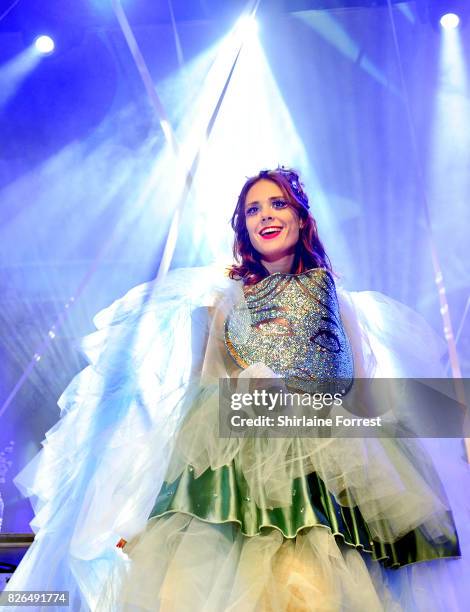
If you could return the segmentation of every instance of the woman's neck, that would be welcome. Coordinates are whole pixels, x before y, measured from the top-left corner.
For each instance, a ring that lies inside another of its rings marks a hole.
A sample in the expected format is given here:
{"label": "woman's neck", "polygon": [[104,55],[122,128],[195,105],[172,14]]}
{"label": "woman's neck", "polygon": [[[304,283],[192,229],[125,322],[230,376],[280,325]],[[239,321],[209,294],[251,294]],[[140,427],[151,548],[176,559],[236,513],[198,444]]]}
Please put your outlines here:
{"label": "woman's neck", "polygon": [[274,261],[268,261],[261,259],[262,264],[270,274],[277,273],[289,273],[291,272],[295,256],[294,252],[293,254],[287,255],[281,258]]}

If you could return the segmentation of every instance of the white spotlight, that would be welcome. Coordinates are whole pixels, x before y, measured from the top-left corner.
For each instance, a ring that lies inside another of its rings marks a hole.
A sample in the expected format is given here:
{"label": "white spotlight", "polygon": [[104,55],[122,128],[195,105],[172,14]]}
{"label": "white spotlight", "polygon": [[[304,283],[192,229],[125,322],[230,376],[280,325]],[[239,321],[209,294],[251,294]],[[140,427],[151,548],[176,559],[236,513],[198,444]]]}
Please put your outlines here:
{"label": "white spotlight", "polygon": [[52,38],[46,35],[42,35],[35,39],[34,45],[38,53],[45,55],[52,53],[55,47],[55,44]]}
{"label": "white spotlight", "polygon": [[460,19],[458,15],[454,13],[448,13],[443,15],[440,19],[440,25],[445,29],[454,29],[458,27],[460,22]]}
{"label": "white spotlight", "polygon": [[258,31],[258,25],[256,20],[254,16],[250,15],[245,15],[240,17],[237,23],[237,28],[240,33],[244,36],[249,36],[256,35]]}

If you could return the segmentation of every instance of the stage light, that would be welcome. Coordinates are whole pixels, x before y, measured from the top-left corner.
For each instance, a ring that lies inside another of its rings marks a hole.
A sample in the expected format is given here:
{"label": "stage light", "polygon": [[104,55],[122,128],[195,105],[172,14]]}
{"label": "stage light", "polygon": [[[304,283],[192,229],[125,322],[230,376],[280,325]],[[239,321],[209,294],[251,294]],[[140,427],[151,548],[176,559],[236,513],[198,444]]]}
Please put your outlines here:
{"label": "stage light", "polygon": [[445,13],[440,19],[440,25],[445,29],[454,29],[458,27],[460,23],[460,19],[458,15],[454,13]]}
{"label": "stage light", "polygon": [[51,37],[46,35],[42,35],[37,37],[34,43],[37,52],[43,55],[47,55],[53,52],[55,47],[55,43]]}
{"label": "stage light", "polygon": [[237,29],[242,35],[247,37],[249,36],[256,35],[258,31],[258,25],[255,17],[251,15],[244,15],[238,20],[237,25]]}
{"label": "stage light", "polygon": [[470,16],[470,3],[466,0],[416,0],[416,9],[422,23],[430,23],[434,29],[442,35],[443,31],[450,31],[464,28],[469,20]]}

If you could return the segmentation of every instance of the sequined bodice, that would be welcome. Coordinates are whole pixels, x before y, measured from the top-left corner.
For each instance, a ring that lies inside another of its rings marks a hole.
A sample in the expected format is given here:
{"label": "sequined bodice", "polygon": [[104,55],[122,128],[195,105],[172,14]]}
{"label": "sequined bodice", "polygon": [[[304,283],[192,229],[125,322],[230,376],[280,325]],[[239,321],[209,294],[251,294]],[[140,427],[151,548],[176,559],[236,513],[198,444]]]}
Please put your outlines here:
{"label": "sequined bodice", "polygon": [[256,284],[244,288],[244,300],[237,304],[225,322],[225,343],[228,351],[239,366],[244,368],[258,362],[266,364],[275,372],[289,379],[308,380],[321,380],[342,379],[352,384],[353,372],[353,362],[350,344],[342,324],[334,282],[330,273],[323,269],[314,269],[300,274],[272,274]]}

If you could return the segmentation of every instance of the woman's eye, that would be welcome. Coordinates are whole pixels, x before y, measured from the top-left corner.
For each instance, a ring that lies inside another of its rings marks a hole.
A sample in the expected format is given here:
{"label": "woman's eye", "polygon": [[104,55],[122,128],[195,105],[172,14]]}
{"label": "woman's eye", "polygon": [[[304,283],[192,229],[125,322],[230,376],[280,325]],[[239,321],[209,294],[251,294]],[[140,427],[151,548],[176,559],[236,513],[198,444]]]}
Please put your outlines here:
{"label": "woman's eye", "polygon": [[256,206],[251,206],[253,207],[249,207],[246,211],[246,215],[252,215],[256,213],[258,209],[258,207]]}
{"label": "woman's eye", "polygon": [[273,202],[273,206],[278,209],[287,207],[288,205],[288,203],[286,201],[282,200],[276,200],[274,201]]}

